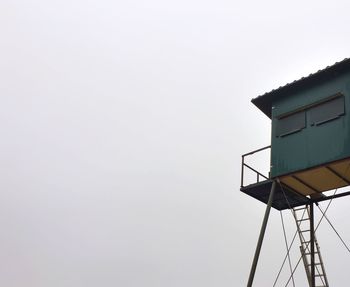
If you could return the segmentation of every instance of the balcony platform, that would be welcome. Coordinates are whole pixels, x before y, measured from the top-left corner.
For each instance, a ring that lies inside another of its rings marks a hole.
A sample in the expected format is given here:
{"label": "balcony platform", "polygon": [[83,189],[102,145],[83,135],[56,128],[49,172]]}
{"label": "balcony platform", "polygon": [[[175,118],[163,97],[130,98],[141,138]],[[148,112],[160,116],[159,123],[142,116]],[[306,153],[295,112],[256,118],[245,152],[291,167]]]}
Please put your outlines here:
{"label": "balcony platform", "polygon": [[[274,198],[272,205],[275,209],[280,210],[291,208],[308,204],[310,200],[309,198],[294,191],[286,186],[282,182],[282,187],[280,184],[276,184],[276,188]],[[246,186],[241,187],[241,191],[266,204],[267,204],[272,185],[273,181],[272,179],[268,179],[263,181]]]}

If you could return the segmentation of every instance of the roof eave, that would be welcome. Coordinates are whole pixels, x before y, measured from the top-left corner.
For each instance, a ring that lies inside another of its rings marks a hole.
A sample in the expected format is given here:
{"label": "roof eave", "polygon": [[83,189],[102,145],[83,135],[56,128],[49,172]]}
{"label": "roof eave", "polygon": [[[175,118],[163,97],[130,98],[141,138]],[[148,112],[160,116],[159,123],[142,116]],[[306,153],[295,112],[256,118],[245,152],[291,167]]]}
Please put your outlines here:
{"label": "roof eave", "polygon": [[276,89],[259,96],[250,101],[263,112],[267,116],[271,119],[272,115],[272,103],[276,98],[280,98],[285,96],[314,83],[324,79],[329,78],[341,72],[348,71],[350,70],[350,57],[343,60],[325,68],[316,72],[300,79],[287,84]]}

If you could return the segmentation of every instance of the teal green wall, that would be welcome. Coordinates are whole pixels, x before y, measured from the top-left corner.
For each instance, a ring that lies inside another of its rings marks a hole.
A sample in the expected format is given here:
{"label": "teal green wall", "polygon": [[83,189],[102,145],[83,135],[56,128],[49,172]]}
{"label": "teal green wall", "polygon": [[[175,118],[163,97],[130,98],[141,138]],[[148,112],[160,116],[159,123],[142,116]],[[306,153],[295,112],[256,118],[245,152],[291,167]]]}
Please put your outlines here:
{"label": "teal green wall", "polygon": [[[350,73],[337,76],[332,79],[314,84],[299,91],[279,99],[273,103],[272,114],[271,167],[271,177],[274,177],[324,164],[332,161],[350,157]],[[345,115],[340,118],[318,126],[310,126],[309,113],[306,113],[306,128],[296,133],[283,137],[276,137],[276,117],[281,115],[312,104],[338,93],[342,93],[345,97]]]}

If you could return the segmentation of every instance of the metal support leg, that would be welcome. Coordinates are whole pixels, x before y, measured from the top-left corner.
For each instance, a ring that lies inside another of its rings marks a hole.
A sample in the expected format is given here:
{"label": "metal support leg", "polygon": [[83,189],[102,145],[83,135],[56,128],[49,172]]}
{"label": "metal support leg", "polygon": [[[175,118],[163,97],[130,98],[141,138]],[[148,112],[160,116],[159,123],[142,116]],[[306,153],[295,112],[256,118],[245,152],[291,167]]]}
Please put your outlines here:
{"label": "metal support leg", "polygon": [[315,287],[315,245],[314,226],[314,205],[311,201],[310,206],[310,239],[311,249],[310,247],[311,255],[310,253],[311,257],[311,287]]}
{"label": "metal support leg", "polygon": [[275,191],[276,183],[277,182],[273,181],[268,201],[264,217],[262,224],[258,241],[251,269],[248,282],[247,287],[251,287],[252,286],[259,257],[264,237],[271,207],[272,205],[273,200]]}

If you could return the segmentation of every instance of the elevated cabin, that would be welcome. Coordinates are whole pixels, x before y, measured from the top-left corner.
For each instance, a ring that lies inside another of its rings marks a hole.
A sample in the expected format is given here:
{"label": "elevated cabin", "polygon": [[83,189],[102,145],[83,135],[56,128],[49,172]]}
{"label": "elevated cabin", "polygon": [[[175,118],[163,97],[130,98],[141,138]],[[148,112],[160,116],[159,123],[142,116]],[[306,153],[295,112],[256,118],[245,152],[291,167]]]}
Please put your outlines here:
{"label": "elevated cabin", "polygon": [[[241,190],[246,193],[266,203],[271,185],[273,180],[278,179],[280,183],[273,206],[279,210],[306,204],[309,198],[322,197],[325,191],[350,185],[350,59],[346,59],[322,70],[253,99],[252,103],[271,119],[271,152],[270,173],[263,181],[259,181],[259,172],[244,163],[244,157],[253,153],[249,153],[243,156],[242,165],[242,179]],[[243,170],[248,167],[258,173],[258,182],[245,186],[243,184]]]}

